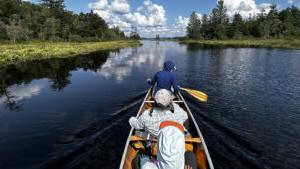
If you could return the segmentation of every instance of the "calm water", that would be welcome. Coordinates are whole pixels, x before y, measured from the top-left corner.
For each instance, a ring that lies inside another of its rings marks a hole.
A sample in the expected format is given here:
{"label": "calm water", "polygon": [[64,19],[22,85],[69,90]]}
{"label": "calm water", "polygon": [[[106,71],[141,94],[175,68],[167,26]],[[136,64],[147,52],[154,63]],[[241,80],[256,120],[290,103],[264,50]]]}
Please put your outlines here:
{"label": "calm water", "polygon": [[205,49],[195,45],[181,45],[175,42],[157,42],[145,41],[143,47],[129,48],[107,52],[100,52],[68,59],[57,59],[14,65],[0,69],[0,169],[64,168],[117,168],[119,163],[126,139],[129,131],[128,118],[136,113],[148,87],[145,82],[146,78],[151,77],[161,66],[165,60],[172,60],[176,63],[178,70],[176,74],[181,86],[202,90],[210,96],[207,104],[199,103],[187,95],[185,96],[204,135],[216,169],[256,169],[282,169],[286,168],[295,169],[300,167],[300,51],[276,49],[226,48]]}

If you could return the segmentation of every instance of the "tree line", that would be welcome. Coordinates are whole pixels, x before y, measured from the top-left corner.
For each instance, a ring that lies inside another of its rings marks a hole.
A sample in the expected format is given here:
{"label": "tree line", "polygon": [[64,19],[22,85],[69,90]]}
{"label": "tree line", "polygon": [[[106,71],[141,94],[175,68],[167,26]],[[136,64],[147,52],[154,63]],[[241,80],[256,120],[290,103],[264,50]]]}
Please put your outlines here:
{"label": "tree line", "polygon": [[187,37],[193,39],[231,39],[254,38],[262,38],[266,39],[273,38],[300,37],[300,11],[298,7],[292,6],[280,11],[278,10],[276,5],[272,4],[270,7],[270,11],[267,13],[265,9],[262,9],[260,13],[256,16],[250,16],[245,19],[240,15],[242,14],[236,13],[231,19],[227,14],[227,10],[225,6],[223,0],[219,0],[216,7],[212,11],[210,15],[204,14],[201,19],[194,11],[190,18],[189,23],[187,27]]}
{"label": "tree line", "polygon": [[65,10],[64,0],[40,0],[40,2],[36,4],[20,0],[0,0],[0,40],[10,40],[14,42],[30,40],[53,41],[97,41],[112,40],[125,39],[127,38],[123,32],[117,27],[109,28],[108,24],[98,15],[92,11],[89,13],[84,13],[76,14],[71,11]]}

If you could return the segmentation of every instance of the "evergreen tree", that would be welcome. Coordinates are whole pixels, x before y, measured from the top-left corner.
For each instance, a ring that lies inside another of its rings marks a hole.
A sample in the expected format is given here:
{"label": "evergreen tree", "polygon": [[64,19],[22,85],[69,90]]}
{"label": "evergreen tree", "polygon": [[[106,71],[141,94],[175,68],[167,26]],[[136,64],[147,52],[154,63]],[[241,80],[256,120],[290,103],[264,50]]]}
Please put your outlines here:
{"label": "evergreen tree", "polygon": [[[226,10],[223,0],[219,0],[217,6],[212,11],[209,18],[207,15],[203,15],[202,19],[200,23],[200,33],[195,33],[195,29],[193,26],[198,24],[194,24],[190,21],[190,22],[187,28],[187,35],[189,38],[202,37],[206,39],[224,39],[228,37],[231,38],[253,37],[264,38],[271,38],[296,36],[300,36],[300,11],[297,7],[293,6],[285,9],[279,12],[275,4],[270,6],[270,11],[268,12],[264,9],[257,15],[250,15],[248,19],[243,19],[240,14],[235,14],[231,22],[226,14]],[[194,12],[189,20],[195,20],[196,16]]]}
{"label": "evergreen tree", "polygon": [[210,38],[210,35],[209,37],[210,33],[209,34],[210,26],[210,22],[207,15],[205,13],[202,17],[202,23],[200,31],[202,37],[206,39]]}
{"label": "evergreen tree", "polygon": [[3,39],[7,39],[7,35],[6,26],[4,23],[0,21],[0,40]]}
{"label": "evergreen tree", "polygon": [[26,39],[26,33],[27,33],[25,29],[23,29],[23,26],[22,28],[19,18],[19,16],[15,14],[11,16],[9,23],[6,27],[6,29],[7,35],[10,40],[15,43],[20,40],[25,39]]}
{"label": "evergreen tree", "polygon": [[243,21],[242,16],[238,13],[236,13],[233,18],[233,19],[229,33],[229,36],[232,38],[236,38],[241,39],[242,37],[242,29]]}
{"label": "evergreen tree", "polygon": [[217,6],[217,7],[212,10],[211,19],[211,21],[214,26],[214,33],[213,37],[219,39],[224,39],[227,37],[227,33],[226,32],[228,28],[229,19],[228,18],[227,13],[226,15],[227,10],[225,6],[224,7],[224,2],[223,0],[219,0]]}
{"label": "evergreen tree", "polygon": [[201,22],[196,13],[197,12],[193,12],[190,18],[189,23],[187,29],[188,37],[192,39],[200,39],[202,37],[201,34]]}
{"label": "evergreen tree", "polygon": [[64,10],[64,0],[41,0],[41,4],[45,7],[53,10],[60,11]]}
{"label": "evergreen tree", "polygon": [[134,40],[138,40],[141,39],[138,33],[137,32],[137,27],[133,26],[132,29],[131,33],[130,34],[130,39]]}
{"label": "evergreen tree", "polygon": [[0,0],[0,20],[6,24],[10,21],[11,16],[17,14],[19,15],[21,11],[21,5],[22,1],[20,0]]}
{"label": "evergreen tree", "polygon": [[300,36],[300,12],[299,8],[295,7],[297,6],[292,6],[291,9],[291,11],[293,18],[294,23],[293,24],[295,28],[294,30],[295,34],[295,35]]}
{"label": "evergreen tree", "polygon": [[58,32],[59,26],[58,20],[53,17],[49,18],[45,21],[43,28],[44,26],[43,30],[43,34],[45,39],[48,40],[56,40],[56,36]]}
{"label": "evergreen tree", "polygon": [[270,37],[270,25],[267,19],[267,17],[265,13],[265,9],[262,9],[260,14],[259,14],[257,22],[258,22],[258,29],[260,36],[261,37],[265,38],[265,39]]}
{"label": "evergreen tree", "polygon": [[160,38],[159,34],[156,34],[156,40],[160,40]]}
{"label": "evergreen tree", "polygon": [[295,28],[293,22],[294,24],[294,20],[291,10],[291,8],[288,8],[284,10],[279,13],[280,19],[282,22],[282,33],[284,36],[288,36],[295,35]]}
{"label": "evergreen tree", "polygon": [[280,36],[281,26],[281,22],[279,18],[279,15],[277,10],[277,6],[274,4],[270,6],[270,11],[267,16],[267,23],[270,30],[269,30],[271,38],[272,37],[278,37]]}
{"label": "evergreen tree", "polygon": [[[89,41],[111,39],[126,38],[124,33],[118,28],[114,28],[110,29],[105,21],[99,16],[93,12],[89,13],[74,14],[73,12],[65,10],[64,0],[40,0],[41,4],[35,4],[27,1],[19,0],[0,0],[0,40],[11,39],[12,41],[16,41],[30,39],[53,40],[64,40]],[[17,15],[17,20],[12,20],[11,18]]]}

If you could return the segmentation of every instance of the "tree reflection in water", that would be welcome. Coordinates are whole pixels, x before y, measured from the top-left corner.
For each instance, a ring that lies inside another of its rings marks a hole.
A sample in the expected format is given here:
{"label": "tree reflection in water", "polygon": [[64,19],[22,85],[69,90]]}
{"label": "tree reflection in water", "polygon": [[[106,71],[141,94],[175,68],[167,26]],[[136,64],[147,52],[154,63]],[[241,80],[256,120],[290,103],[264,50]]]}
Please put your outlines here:
{"label": "tree reflection in water", "polygon": [[[10,91],[10,87],[14,85],[30,84],[33,80],[45,78],[49,79],[51,88],[56,91],[60,91],[67,87],[67,86],[71,84],[71,79],[70,81],[71,74],[70,72],[81,68],[85,71],[89,71],[88,70],[96,72],[106,61],[111,51],[99,51],[88,54],[81,55],[69,58],[55,59],[50,59],[37,61],[33,61],[25,63],[20,63],[7,66],[0,69],[0,105],[1,103],[5,104],[5,108],[10,111],[21,111],[23,108],[22,99],[20,99]],[[114,50],[114,52],[119,52],[119,50]]]}
{"label": "tree reflection in water", "polygon": [[3,103],[5,104],[5,108],[11,111],[17,111],[15,112],[22,111],[23,109],[23,104],[19,102],[15,99],[16,97],[17,96],[13,96],[10,91],[7,90],[7,88],[3,88],[1,84],[0,89],[0,98],[4,97],[5,99]]}

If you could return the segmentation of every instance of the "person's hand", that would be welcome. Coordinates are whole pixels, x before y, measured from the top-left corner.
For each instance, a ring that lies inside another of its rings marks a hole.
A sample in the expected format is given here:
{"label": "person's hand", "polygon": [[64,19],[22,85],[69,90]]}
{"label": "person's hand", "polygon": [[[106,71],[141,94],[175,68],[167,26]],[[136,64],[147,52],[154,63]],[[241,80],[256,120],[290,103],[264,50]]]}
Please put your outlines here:
{"label": "person's hand", "polygon": [[136,127],[138,123],[138,119],[136,117],[132,117],[129,119],[129,123],[131,127],[135,128]]}
{"label": "person's hand", "polygon": [[147,81],[148,84],[151,84],[152,80],[151,78],[148,78]]}
{"label": "person's hand", "polygon": [[192,167],[188,165],[185,165],[184,169],[192,169]]}

